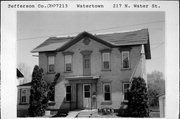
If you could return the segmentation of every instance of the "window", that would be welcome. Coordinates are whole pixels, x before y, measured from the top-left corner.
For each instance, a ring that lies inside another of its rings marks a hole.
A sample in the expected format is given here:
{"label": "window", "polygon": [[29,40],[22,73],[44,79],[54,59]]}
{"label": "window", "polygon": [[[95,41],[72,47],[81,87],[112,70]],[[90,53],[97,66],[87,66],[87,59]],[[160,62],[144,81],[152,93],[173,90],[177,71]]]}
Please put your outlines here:
{"label": "window", "polygon": [[52,95],[51,95],[49,100],[51,101],[55,101],[55,88],[52,92]]}
{"label": "window", "polygon": [[20,96],[21,94],[20,99],[20,103],[27,103],[27,96],[26,98],[27,94],[27,90],[25,89],[20,89],[20,94],[21,92]]}
{"label": "window", "polygon": [[84,97],[86,98],[90,98],[90,85],[84,85]]}
{"label": "window", "polygon": [[70,86],[66,86],[66,101],[71,101],[71,86],[69,85]]}
{"label": "window", "polygon": [[106,69],[110,69],[110,53],[108,52],[104,53],[102,53],[103,67],[103,69],[108,70]]}
{"label": "window", "polygon": [[128,83],[123,83],[123,90],[124,96],[124,100],[127,100],[127,92],[129,88],[130,84]]}
{"label": "window", "polygon": [[68,72],[72,71],[72,55],[65,55],[65,71]]}
{"label": "window", "polygon": [[110,83],[106,83],[104,84],[103,85],[103,89],[104,97],[104,101],[110,101],[111,99],[111,90]]}
{"label": "window", "polygon": [[48,56],[48,72],[51,72],[49,73],[54,72],[55,72],[55,63],[54,65],[55,61],[54,62],[55,58],[54,56]]}
{"label": "window", "polygon": [[122,68],[125,69],[126,69],[130,68],[129,59],[129,51],[123,51],[122,54]]}

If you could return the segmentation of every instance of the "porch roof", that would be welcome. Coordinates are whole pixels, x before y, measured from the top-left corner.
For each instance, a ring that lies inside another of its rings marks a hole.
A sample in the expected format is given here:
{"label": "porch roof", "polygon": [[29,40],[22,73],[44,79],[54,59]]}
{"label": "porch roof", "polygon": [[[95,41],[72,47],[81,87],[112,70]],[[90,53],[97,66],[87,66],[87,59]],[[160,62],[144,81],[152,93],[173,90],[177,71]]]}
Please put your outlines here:
{"label": "porch roof", "polygon": [[99,75],[95,75],[85,76],[79,75],[77,76],[71,76],[65,77],[65,79],[70,80],[81,80],[79,79],[83,80],[94,79],[92,80],[99,79],[101,77]]}

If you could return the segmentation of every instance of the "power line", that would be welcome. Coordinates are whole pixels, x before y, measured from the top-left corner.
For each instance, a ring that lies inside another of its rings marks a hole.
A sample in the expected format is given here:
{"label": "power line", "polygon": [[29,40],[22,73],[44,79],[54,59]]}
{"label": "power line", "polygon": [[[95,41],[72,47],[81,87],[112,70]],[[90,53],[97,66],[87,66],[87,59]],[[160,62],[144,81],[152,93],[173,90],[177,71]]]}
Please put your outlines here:
{"label": "power line", "polygon": [[123,26],[113,27],[101,29],[93,30],[91,31],[90,29],[91,33],[92,31],[97,31],[106,30],[120,28],[121,27],[121,28],[125,27],[129,26],[127,27],[131,26],[135,26],[142,25],[155,23],[164,22],[164,20],[159,20],[161,21],[155,21],[142,23],[138,24],[126,25]]}
{"label": "power line", "polygon": [[[116,27],[112,27],[100,29],[89,30],[89,32],[100,31],[112,29],[122,28],[132,26],[136,26],[140,25],[151,24],[155,23],[164,22],[164,20],[158,20],[160,21],[156,21],[146,22],[138,24],[124,25]],[[62,35],[76,34],[82,32],[80,31],[79,32],[75,32],[60,34],[54,35],[42,36],[36,37],[24,38],[18,40],[23,40],[36,39],[42,38],[55,36]]]}
{"label": "power line", "polygon": [[163,42],[161,43],[159,43],[159,45],[151,49],[152,50],[156,49],[165,43]]}

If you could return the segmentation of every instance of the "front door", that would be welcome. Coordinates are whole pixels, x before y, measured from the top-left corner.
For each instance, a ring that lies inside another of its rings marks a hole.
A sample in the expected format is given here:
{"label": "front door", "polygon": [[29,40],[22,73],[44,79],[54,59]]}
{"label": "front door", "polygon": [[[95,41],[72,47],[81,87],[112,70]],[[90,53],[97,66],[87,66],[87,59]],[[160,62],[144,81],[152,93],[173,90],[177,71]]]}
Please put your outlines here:
{"label": "front door", "polygon": [[91,85],[89,84],[83,84],[83,107],[87,109],[87,108],[90,109],[91,107]]}
{"label": "front door", "polygon": [[91,64],[90,61],[91,63],[90,59],[90,55],[88,54],[89,55],[85,54],[87,55],[83,55],[83,75],[86,76],[92,75],[91,74]]}

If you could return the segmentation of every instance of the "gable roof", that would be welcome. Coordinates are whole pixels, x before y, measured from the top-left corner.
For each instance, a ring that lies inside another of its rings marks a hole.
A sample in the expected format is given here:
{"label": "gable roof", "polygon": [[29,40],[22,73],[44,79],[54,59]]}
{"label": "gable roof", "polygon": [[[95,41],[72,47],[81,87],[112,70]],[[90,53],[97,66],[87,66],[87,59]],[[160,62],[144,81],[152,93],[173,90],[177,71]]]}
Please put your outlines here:
{"label": "gable roof", "polygon": [[24,86],[31,86],[32,84],[32,82],[27,82],[29,83],[25,83],[17,86],[17,87]]}
{"label": "gable roof", "polygon": [[85,37],[88,37],[109,47],[114,48],[112,47],[117,47],[131,45],[144,45],[144,47],[146,55],[146,59],[150,59],[151,58],[149,40],[149,34],[148,29],[142,29],[140,30],[135,31],[120,33],[102,34],[97,35],[93,35],[87,32],[82,32],[76,36],[72,37],[61,37],[55,38],[57,37],[52,37],[48,39],[31,51],[32,53],[39,52],[57,51],[63,51],[79,41]]}
{"label": "gable roof", "polygon": [[19,70],[18,68],[17,71],[17,77],[20,78],[24,77],[24,76]]}

